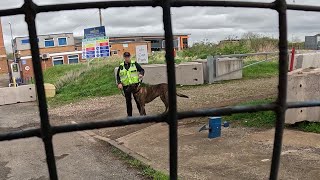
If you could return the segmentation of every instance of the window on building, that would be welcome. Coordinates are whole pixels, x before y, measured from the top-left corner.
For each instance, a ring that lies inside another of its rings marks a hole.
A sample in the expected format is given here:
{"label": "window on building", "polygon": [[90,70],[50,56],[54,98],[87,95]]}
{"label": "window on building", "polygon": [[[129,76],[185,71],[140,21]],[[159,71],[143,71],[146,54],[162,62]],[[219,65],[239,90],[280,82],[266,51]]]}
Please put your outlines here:
{"label": "window on building", "polygon": [[[29,39],[22,39],[21,42],[21,44],[29,44],[30,43]],[[39,38],[37,38],[38,43],[39,42]]]}
{"label": "window on building", "polygon": [[45,47],[53,47],[54,45],[54,39],[52,38],[48,38],[44,40],[45,44]]}
{"label": "window on building", "polygon": [[74,64],[79,63],[79,55],[68,55],[68,63],[70,64]]}
{"label": "window on building", "polygon": [[60,65],[62,65],[64,60],[63,56],[57,56],[59,57],[54,57],[52,58],[53,64],[53,66]]}
{"label": "window on building", "polygon": [[183,48],[188,48],[188,39],[186,38],[181,39],[183,40]]}
{"label": "window on building", "polygon": [[58,45],[61,46],[66,46],[67,44],[67,38],[65,37],[60,37],[62,38],[58,38]]}
{"label": "window on building", "polygon": [[29,39],[22,39],[21,42],[23,44],[29,44]]}
{"label": "window on building", "polygon": [[116,50],[112,50],[111,52],[111,56],[114,55],[118,55],[118,51]]}

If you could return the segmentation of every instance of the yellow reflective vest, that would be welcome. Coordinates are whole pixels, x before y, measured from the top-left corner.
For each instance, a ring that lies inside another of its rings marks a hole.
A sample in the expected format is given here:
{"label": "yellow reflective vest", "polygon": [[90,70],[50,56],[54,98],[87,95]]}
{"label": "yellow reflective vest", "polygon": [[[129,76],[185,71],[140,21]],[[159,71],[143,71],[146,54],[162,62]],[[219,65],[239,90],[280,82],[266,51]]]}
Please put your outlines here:
{"label": "yellow reflective vest", "polygon": [[135,61],[131,61],[130,64],[130,66],[128,70],[124,67],[124,62],[121,63],[119,68],[120,68],[119,74],[121,83],[124,85],[122,86],[127,86],[133,84],[139,83],[139,73],[135,65]]}

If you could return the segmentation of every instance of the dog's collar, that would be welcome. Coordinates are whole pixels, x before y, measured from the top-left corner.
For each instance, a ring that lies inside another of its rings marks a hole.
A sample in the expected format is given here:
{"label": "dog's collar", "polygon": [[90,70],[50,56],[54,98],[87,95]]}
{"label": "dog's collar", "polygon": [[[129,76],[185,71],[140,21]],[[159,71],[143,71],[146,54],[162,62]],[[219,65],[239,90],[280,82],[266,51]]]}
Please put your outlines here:
{"label": "dog's collar", "polygon": [[135,94],[136,94],[141,90],[140,83],[137,88],[138,88],[138,90],[132,93]]}

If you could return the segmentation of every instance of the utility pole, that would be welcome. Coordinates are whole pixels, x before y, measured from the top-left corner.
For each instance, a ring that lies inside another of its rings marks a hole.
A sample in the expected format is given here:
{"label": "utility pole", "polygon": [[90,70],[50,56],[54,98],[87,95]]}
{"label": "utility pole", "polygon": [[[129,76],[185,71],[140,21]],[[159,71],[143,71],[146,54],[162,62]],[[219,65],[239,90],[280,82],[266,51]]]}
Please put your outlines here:
{"label": "utility pole", "polygon": [[102,26],[102,18],[101,9],[99,7],[99,14],[100,26]]}

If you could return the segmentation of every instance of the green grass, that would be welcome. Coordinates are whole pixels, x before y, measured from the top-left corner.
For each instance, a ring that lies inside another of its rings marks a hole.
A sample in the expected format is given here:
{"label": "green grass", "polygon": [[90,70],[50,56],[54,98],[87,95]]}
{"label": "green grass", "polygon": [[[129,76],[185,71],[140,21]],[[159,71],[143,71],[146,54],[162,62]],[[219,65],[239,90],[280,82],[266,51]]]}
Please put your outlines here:
{"label": "green grass", "polygon": [[[251,66],[243,69],[243,78],[246,79],[264,78],[273,77],[278,75],[278,62],[276,61],[271,61],[267,62],[264,62],[257,64]],[[258,61],[248,61],[244,64],[245,66],[256,62]]]}
{"label": "green grass", "polygon": [[[235,126],[253,127],[258,128],[273,128],[275,124],[276,118],[275,113],[271,111],[263,111],[265,112],[250,113],[246,113],[234,114],[230,116],[224,116],[223,119],[230,122]],[[314,122],[302,121],[304,122],[299,122],[293,125],[286,125],[287,128],[295,129],[306,132],[320,133],[320,123],[318,122]],[[262,100],[256,100],[243,103],[238,104],[240,105],[256,105],[270,103],[274,102],[274,99],[264,99]]]}
{"label": "green grass", "polygon": [[320,123],[318,122],[312,122],[302,121],[304,122],[299,122],[293,125],[287,126],[290,128],[292,128],[300,130],[307,132],[320,133]]}
{"label": "green grass", "polygon": [[[272,128],[274,125],[276,117],[275,118],[275,113],[271,111],[262,111],[264,112],[250,113],[246,113],[234,114],[230,116],[224,116],[223,119],[232,123],[237,126],[253,127],[260,128]],[[274,99],[267,99],[263,100],[258,100],[242,103],[238,105],[257,105],[261,104],[270,103],[274,101]]]}
{"label": "green grass", "polygon": [[50,83],[52,84],[56,83],[59,79],[67,73],[71,71],[76,71],[81,69],[82,68],[86,67],[86,64],[73,64],[71,65],[64,65],[56,66],[49,68],[45,71],[44,72],[44,80],[46,83]]}
{"label": "green grass", "polygon": [[142,173],[142,175],[148,178],[150,178],[154,180],[169,180],[169,176],[159,171],[153,169],[153,168],[130,156],[118,149],[114,147],[112,147],[112,153],[117,157],[124,161],[130,166],[138,170]]}
{"label": "green grass", "polygon": [[53,98],[49,99],[50,106],[54,106],[64,104],[81,100],[85,98],[95,97],[100,96],[105,96],[117,94],[121,93],[117,88],[115,83],[114,70],[114,66],[106,64],[106,65],[94,67],[89,71],[85,72],[78,78],[74,81],[67,84],[58,90],[56,96]]}

